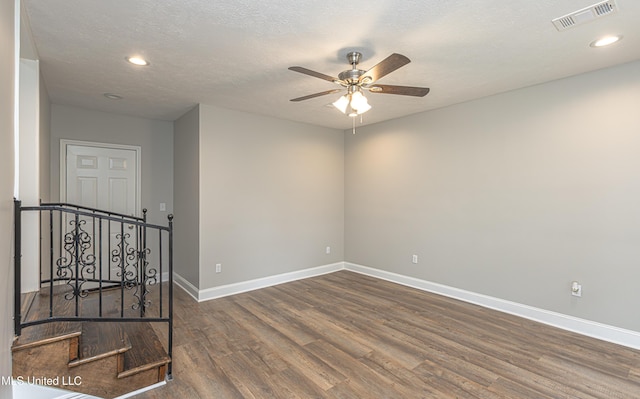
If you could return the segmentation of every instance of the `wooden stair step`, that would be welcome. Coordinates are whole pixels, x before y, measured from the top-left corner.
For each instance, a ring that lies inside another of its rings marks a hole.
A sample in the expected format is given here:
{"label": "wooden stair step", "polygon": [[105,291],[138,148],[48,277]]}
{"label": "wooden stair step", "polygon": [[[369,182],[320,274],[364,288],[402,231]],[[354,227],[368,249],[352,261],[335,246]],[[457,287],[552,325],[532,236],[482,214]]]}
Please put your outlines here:
{"label": "wooden stair step", "polygon": [[21,313],[22,321],[25,322],[33,321],[47,318],[50,316],[49,311],[49,295],[43,298],[43,290],[21,294]]}
{"label": "wooden stair step", "polygon": [[21,294],[21,315],[24,321],[26,315],[28,315],[31,307],[38,293],[39,292],[35,291],[33,292],[32,292]]}
{"label": "wooden stair step", "polygon": [[[55,317],[75,317],[76,298],[72,296],[72,287],[66,284],[53,285],[53,296],[50,295],[50,287],[44,287],[37,291],[21,294],[21,314],[23,322],[27,322]],[[138,301],[136,289],[125,289],[122,294],[119,286],[106,287],[101,290],[92,290],[85,292],[86,296],[78,298],[78,317],[107,317],[118,318],[122,316],[135,318],[140,317],[140,311],[132,307]],[[158,294],[158,290],[152,290],[149,294],[155,301]],[[158,309],[151,309],[148,316],[157,317]],[[165,298],[164,309],[169,309]],[[70,299],[65,298],[68,294]]]}
{"label": "wooden stair step", "polygon": [[[80,317],[97,317],[115,318],[108,321],[76,321],[70,322],[54,321],[22,328],[22,335],[15,340],[13,346],[13,376],[46,376],[51,377],[62,375],[82,378],[82,386],[66,388],[106,398],[122,395],[164,381],[168,364],[171,360],[151,323],[143,322],[125,322],[117,319],[124,313],[124,317],[138,317],[141,313],[132,306],[136,301],[136,290],[106,289],[88,292],[77,298],[72,296],[72,287],[61,283],[51,288],[45,287],[38,291],[25,294],[21,296],[21,309],[23,322],[75,316],[76,306]],[[152,312],[148,317],[157,317]]]}
{"label": "wooden stair step", "polygon": [[[78,322],[52,322],[23,328],[20,336],[16,338],[12,346],[12,351],[17,351],[67,339],[75,340],[76,350],[78,338],[82,332],[82,324]],[[73,358],[73,353],[69,355]],[[77,353],[74,355],[77,357]]]}
{"label": "wooden stair step", "polygon": [[[26,313],[23,311],[22,316],[23,322],[27,322],[45,319],[51,317],[70,317],[75,316],[75,299],[67,300],[64,295],[70,294],[72,290],[68,285],[58,285],[54,287],[54,294],[52,298],[48,287],[41,288],[39,291],[23,294],[21,300],[24,304],[26,300],[32,297],[30,306]],[[50,306],[54,307],[50,313]]]}
{"label": "wooden stair step", "polygon": [[118,363],[118,372],[123,371],[124,363],[123,354],[131,348],[131,344],[127,336],[124,332],[120,324],[116,322],[84,322],[82,328],[82,334],[80,338],[79,349],[79,358],[69,363],[69,367],[74,367],[111,356],[119,356]]}
{"label": "wooden stair step", "polygon": [[[53,288],[53,295],[58,296],[63,295],[72,291],[73,287],[63,282],[57,282],[59,283],[54,283]],[[50,293],[50,286],[46,285],[46,286],[41,287],[39,291],[40,295],[46,296],[48,297]]]}
{"label": "wooden stair step", "polygon": [[144,323],[133,322],[129,323],[122,323],[123,328],[131,344],[131,349],[124,353],[124,371],[118,374],[118,378],[122,378],[147,370],[154,368],[159,368],[159,381],[163,380],[165,368],[170,361],[161,341],[158,338],[152,327],[149,323]]}

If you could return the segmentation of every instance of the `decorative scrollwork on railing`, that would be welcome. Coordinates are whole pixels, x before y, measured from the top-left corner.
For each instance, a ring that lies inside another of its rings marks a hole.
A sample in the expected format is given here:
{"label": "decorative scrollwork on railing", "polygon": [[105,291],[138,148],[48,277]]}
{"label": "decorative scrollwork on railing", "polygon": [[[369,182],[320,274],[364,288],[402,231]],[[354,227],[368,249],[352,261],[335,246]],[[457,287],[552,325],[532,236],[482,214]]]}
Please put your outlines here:
{"label": "decorative scrollwork on railing", "polygon": [[[107,284],[119,284],[115,281],[106,281],[102,279],[102,275],[96,280],[98,261],[96,257],[95,239],[87,228],[87,220],[76,217],[68,222],[69,227],[68,231],[62,238],[63,254],[55,261],[57,280],[62,280],[70,288],[63,297],[67,300],[87,297],[91,289],[101,288]],[[134,310],[140,310],[142,317],[145,313],[147,308],[152,302],[149,298],[150,288],[160,282],[160,274],[157,267],[151,267],[148,260],[152,250],[141,245],[145,243],[144,234],[141,228],[136,235],[123,230],[115,236],[114,248],[111,252],[111,266],[117,270],[116,275],[120,280],[120,286],[132,292],[133,302],[130,306]]]}
{"label": "decorative scrollwork on railing", "polygon": [[132,236],[128,233],[116,235],[117,242],[116,247],[112,252],[112,261],[119,269],[116,275],[121,278],[124,286],[129,289],[134,288],[137,284],[137,252],[135,248],[130,245],[129,240]]}
{"label": "decorative scrollwork on railing", "polygon": [[135,290],[134,295],[138,300],[138,304],[134,303],[132,307],[133,309],[138,310],[142,306],[143,312],[152,302],[146,298],[149,292],[148,286],[156,285],[157,279],[157,270],[153,268],[149,268],[149,263],[147,260],[147,256],[152,251],[148,248],[139,251],[139,260],[142,272],[142,277],[141,290]]}
{"label": "decorative scrollwork on railing", "polygon": [[86,220],[71,219],[68,224],[72,227],[64,236],[63,241],[63,246],[66,253],[56,260],[56,273],[59,278],[66,280],[66,283],[72,290],[64,295],[65,299],[70,300],[77,297],[86,297],[89,292],[82,287],[87,281],[87,277],[94,276],[96,269],[96,258],[94,254],[90,252],[93,245],[92,240],[92,236],[83,228],[86,223]]}
{"label": "decorative scrollwork on railing", "polygon": [[128,233],[121,233],[116,235],[117,243],[115,248],[112,252],[112,261],[119,270],[115,273],[121,280],[124,287],[129,290],[133,290],[133,296],[137,300],[131,305],[131,309],[144,311],[152,302],[146,298],[149,292],[148,286],[154,286],[158,281],[158,273],[156,268],[149,268],[149,263],[146,256],[152,251],[148,248],[143,248],[139,250],[128,241],[133,237]]}

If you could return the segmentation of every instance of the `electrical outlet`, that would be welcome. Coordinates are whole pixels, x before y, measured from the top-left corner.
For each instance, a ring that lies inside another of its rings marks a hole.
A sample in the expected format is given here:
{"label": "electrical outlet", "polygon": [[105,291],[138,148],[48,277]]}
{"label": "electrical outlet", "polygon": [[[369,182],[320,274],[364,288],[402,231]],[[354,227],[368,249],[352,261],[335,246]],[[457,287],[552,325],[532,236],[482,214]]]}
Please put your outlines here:
{"label": "electrical outlet", "polygon": [[326,254],[330,254],[331,252],[331,247],[329,246],[327,246],[325,250]]}
{"label": "electrical outlet", "polygon": [[413,256],[412,254],[412,262],[413,264],[417,264],[418,262],[418,255],[414,254]]}
{"label": "electrical outlet", "polygon": [[223,266],[219,263],[215,265],[215,272],[217,273],[221,273],[221,266]]}
{"label": "electrical outlet", "polygon": [[571,293],[573,296],[580,297],[582,296],[582,286],[577,281],[573,281],[571,287]]}

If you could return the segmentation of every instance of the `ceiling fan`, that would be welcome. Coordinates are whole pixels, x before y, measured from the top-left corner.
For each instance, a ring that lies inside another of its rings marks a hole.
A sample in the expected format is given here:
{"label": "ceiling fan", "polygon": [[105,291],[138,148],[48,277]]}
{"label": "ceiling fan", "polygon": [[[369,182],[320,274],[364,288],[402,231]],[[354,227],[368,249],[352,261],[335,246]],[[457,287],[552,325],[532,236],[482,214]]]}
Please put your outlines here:
{"label": "ceiling fan", "polygon": [[[287,69],[297,72],[322,79],[340,85],[347,89],[347,93],[332,104],[345,114],[354,117],[368,111],[371,107],[363,93],[363,89],[375,93],[391,94],[423,97],[429,92],[430,88],[377,84],[376,81],[410,62],[409,58],[403,55],[394,53],[367,71],[359,69],[357,66],[362,56],[360,52],[349,52],[346,57],[352,68],[341,72],[337,78],[298,66],[292,66]],[[341,92],[343,89],[333,89],[292,99],[290,101],[297,102],[310,99],[329,94]]]}

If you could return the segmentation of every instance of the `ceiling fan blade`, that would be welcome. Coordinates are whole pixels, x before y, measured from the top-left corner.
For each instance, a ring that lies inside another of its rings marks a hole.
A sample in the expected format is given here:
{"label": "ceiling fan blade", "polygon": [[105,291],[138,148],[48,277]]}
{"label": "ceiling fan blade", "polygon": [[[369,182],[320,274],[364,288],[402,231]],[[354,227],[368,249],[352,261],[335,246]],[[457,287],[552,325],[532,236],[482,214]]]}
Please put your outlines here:
{"label": "ceiling fan blade", "polygon": [[405,86],[387,85],[375,84],[366,88],[371,92],[376,93],[390,94],[403,95],[422,97],[429,93],[430,89],[429,88],[415,87]]}
{"label": "ceiling fan blade", "polygon": [[289,101],[296,102],[297,102],[317,97],[329,94],[336,93],[342,91],[341,89],[332,89],[334,90],[330,90],[313,94],[297,98],[292,99]]}
{"label": "ceiling fan blade", "polygon": [[376,81],[386,75],[411,62],[408,57],[400,54],[394,53],[367,71],[359,78],[359,82],[362,82],[364,84],[370,84]]}
{"label": "ceiling fan blade", "polygon": [[308,69],[303,67],[297,66],[293,66],[288,68],[290,70],[311,76],[315,77],[332,82],[338,82],[339,80],[337,78],[311,70]]}

